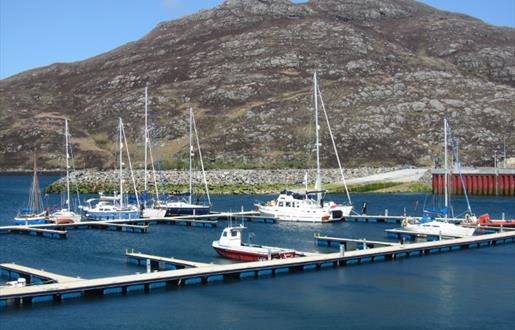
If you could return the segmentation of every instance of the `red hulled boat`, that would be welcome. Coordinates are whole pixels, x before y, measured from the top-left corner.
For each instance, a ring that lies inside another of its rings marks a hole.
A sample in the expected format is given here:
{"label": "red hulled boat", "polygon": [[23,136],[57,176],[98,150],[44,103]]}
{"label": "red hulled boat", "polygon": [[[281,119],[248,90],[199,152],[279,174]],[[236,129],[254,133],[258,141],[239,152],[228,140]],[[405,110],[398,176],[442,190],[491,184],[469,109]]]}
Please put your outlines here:
{"label": "red hulled boat", "polygon": [[478,220],[478,224],[482,226],[497,227],[503,226],[504,227],[514,227],[515,229],[515,220],[491,220],[488,214],[484,214],[480,216]]}
{"label": "red hulled boat", "polygon": [[220,238],[218,241],[213,241],[212,245],[216,252],[223,257],[236,260],[245,261],[252,261],[289,258],[297,256],[295,250],[254,244],[242,243],[242,231],[246,228],[241,225],[235,227],[229,226],[224,229]]}

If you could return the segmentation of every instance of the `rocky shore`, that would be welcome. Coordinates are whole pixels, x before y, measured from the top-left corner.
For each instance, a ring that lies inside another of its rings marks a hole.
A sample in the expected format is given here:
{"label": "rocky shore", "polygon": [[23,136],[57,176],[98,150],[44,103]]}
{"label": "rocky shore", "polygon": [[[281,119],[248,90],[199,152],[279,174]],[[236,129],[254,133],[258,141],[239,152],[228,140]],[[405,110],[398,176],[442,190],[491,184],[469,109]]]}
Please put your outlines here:
{"label": "rocky shore", "polygon": [[[267,170],[228,169],[224,170],[212,170],[206,171],[206,178],[210,191],[217,193],[259,193],[276,192],[280,189],[302,187],[306,170],[298,169],[279,169]],[[85,170],[78,171],[71,175],[72,184],[78,186],[81,193],[111,192],[117,189],[119,182],[117,171],[102,171]],[[156,179],[161,191],[170,192],[177,192],[186,191],[189,183],[189,171],[173,170],[156,172]],[[384,167],[380,168],[364,167],[343,170],[346,179],[358,178],[398,170],[402,167]],[[323,183],[329,186],[331,191],[342,191],[341,177],[338,169],[322,169]],[[193,175],[194,191],[203,191],[202,173],[194,170]],[[134,175],[139,192],[143,189],[144,181],[144,170],[135,170]],[[62,191],[65,182],[62,178],[47,187],[47,192],[57,192]],[[129,171],[124,171],[124,178],[125,189],[132,190],[132,181]],[[148,191],[154,191],[154,180],[151,172],[149,172],[148,183]],[[308,170],[308,181],[311,187],[315,176],[315,170]],[[426,175],[419,181],[427,181]]]}

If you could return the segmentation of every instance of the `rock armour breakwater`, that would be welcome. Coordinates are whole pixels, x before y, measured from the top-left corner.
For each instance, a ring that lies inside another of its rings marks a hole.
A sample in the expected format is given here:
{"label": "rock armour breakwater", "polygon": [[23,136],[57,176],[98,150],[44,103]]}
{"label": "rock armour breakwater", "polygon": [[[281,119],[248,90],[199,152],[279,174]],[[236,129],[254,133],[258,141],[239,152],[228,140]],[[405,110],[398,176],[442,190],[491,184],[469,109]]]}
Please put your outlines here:
{"label": "rock armour breakwater", "polygon": [[[302,186],[303,181],[306,170],[298,169],[275,169],[271,170],[241,169],[226,169],[224,170],[212,170],[206,171],[206,177],[209,187],[220,193],[271,192],[287,187]],[[109,192],[117,189],[119,183],[117,171],[100,171],[85,170],[78,171],[71,175],[71,181],[79,186],[82,192],[96,192],[100,191]],[[189,172],[181,170],[156,171],[157,182],[164,190],[169,192],[185,190],[189,182]],[[344,174],[347,179],[362,177],[396,170],[400,167],[377,168],[365,167],[344,170]],[[341,183],[341,177],[338,169],[322,169],[322,178],[324,184],[336,184]],[[144,170],[137,170],[133,173],[139,190],[141,191],[144,184]],[[193,171],[193,183],[198,191],[202,186],[202,171]],[[54,192],[60,191],[64,185],[64,179],[60,178],[49,187],[47,191]],[[128,171],[124,171],[124,181],[126,189],[132,187],[132,180]],[[308,181],[311,186],[315,177],[315,170],[308,170]],[[149,172],[148,183],[148,190],[153,192],[153,174]]]}

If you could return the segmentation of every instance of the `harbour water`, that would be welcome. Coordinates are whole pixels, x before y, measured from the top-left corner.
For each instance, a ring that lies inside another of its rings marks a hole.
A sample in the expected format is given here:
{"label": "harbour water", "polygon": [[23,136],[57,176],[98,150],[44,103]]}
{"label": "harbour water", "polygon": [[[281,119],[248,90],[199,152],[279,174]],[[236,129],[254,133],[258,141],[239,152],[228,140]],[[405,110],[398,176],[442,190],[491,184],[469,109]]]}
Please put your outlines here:
{"label": "harbour water", "polygon": [[[403,328],[512,329],[515,325],[515,245],[502,246],[438,254],[425,257],[412,257],[392,262],[383,262],[263,278],[153,291],[149,294],[141,292],[125,295],[71,300],[59,304],[41,303],[29,307],[0,309],[0,328],[103,329],[259,329],[364,328],[399,329]],[[127,247],[146,253],[204,262],[224,263],[231,262],[218,257],[210,243],[217,239],[226,223],[221,221],[216,229],[154,224],[146,234],[91,230],[69,230],[67,239],[61,240],[19,235],[0,235],[0,262],[12,262],[65,275],[91,278],[144,272],[143,268],[127,264],[123,253]],[[303,251],[334,251],[314,246],[314,232],[335,236],[386,240],[384,229],[396,227],[390,224],[356,223],[315,224],[281,223],[277,224],[245,223],[248,228],[245,237],[257,243],[293,248]],[[422,194],[353,194],[353,203],[359,207],[366,200],[369,214],[382,214],[386,208],[390,214],[402,214],[405,208],[409,215],[420,215],[424,203],[429,205],[433,197]],[[30,177],[0,176],[0,226],[11,225],[13,216],[26,201]],[[489,213],[493,219],[500,219],[503,211],[507,219],[515,218],[515,203],[513,198],[474,197],[470,200],[476,214]],[[213,196],[214,210],[251,210],[255,201],[267,200],[273,196]],[[46,202],[51,206],[59,202],[60,196],[49,195]],[[465,210],[464,202],[461,198],[453,203],[456,210]],[[54,181],[56,177],[40,177],[42,186]],[[345,195],[329,196],[336,201],[345,201]]]}

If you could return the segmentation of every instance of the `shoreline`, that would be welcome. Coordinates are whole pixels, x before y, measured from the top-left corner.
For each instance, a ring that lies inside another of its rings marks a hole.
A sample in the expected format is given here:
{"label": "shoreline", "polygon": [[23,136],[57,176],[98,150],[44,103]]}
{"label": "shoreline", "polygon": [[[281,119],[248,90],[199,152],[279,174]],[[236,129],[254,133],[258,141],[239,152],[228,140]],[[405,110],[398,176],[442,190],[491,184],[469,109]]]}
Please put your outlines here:
{"label": "shoreline", "polygon": [[[233,169],[231,170],[210,170],[205,172],[210,194],[258,194],[277,193],[285,189],[294,190],[305,190],[303,182],[304,177],[308,172],[308,186],[314,186],[315,170],[284,169],[264,170],[247,170]],[[419,169],[390,168],[363,168],[345,169],[344,174],[350,192],[381,192],[386,193],[409,192],[431,192],[429,171],[425,168]],[[110,193],[117,190],[119,184],[117,171],[87,171],[78,171],[71,175],[72,189],[84,194],[101,192]],[[189,184],[189,172],[178,170],[156,172],[156,179],[159,189],[159,193],[178,193],[187,191]],[[323,187],[330,193],[344,193],[345,189],[338,169],[322,169]],[[193,180],[193,193],[204,194],[204,186],[201,172],[195,170],[192,174]],[[59,193],[63,191],[65,182],[64,177],[47,186],[46,193]],[[144,181],[144,170],[136,170],[134,174],[138,192],[143,191]],[[129,173],[125,171],[123,179],[125,184],[125,191],[133,191],[133,184]],[[147,189],[150,194],[155,191],[152,173],[149,173]],[[398,173],[404,171],[416,171],[417,175],[393,176],[392,173]]]}

